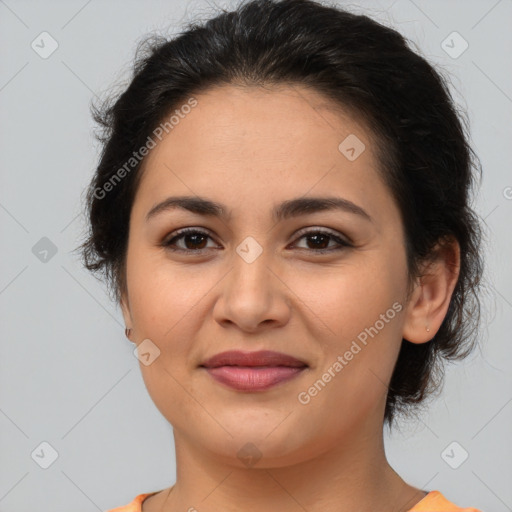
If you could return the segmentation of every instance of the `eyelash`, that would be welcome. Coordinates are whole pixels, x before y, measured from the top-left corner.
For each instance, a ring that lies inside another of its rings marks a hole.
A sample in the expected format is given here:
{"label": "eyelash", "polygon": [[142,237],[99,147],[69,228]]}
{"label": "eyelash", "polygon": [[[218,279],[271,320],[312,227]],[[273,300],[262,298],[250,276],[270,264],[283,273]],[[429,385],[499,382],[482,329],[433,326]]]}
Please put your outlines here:
{"label": "eyelash", "polygon": [[[185,249],[172,247],[177,240],[181,239],[190,234],[197,234],[212,238],[209,233],[196,228],[184,228],[184,229],[177,231],[172,238],[166,240],[160,245],[168,250],[175,252],[190,253],[201,254],[210,248],[196,249]],[[329,237],[337,243],[338,243],[338,247],[327,249],[317,249],[299,248],[302,250],[310,251],[315,253],[324,254],[342,250],[349,247],[353,247],[352,244],[329,231],[322,229],[316,229],[305,232],[299,232],[297,240],[299,240],[309,235],[324,235]]]}

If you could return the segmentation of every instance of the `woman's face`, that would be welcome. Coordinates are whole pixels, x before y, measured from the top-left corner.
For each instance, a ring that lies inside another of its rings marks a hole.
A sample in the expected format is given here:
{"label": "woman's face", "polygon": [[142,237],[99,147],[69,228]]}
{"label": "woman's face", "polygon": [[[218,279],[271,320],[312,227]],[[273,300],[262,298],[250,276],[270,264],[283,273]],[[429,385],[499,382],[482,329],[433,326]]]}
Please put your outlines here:
{"label": "woman's face", "polygon": [[[381,432],[387,388],[401,343],[405,316],[407,275],[403,228],[398,209],[378,173],[378,163],[368,129],[351,117],[333,111],[332,104],[318,94],[299,86],[268,89],[222,86],[196,96],[197,106],[186,110],[149,153],[131,214],[127,260],[127,295],[123,302],[123,314],[137,344],[143,341],[140,369],[153,401],[181,439],[241,466],[248,465],[242,454],[259,458],[259,467],[286,466],[353,442]],[[301,370],[225,368],[216,372],[250,378],[259,372],[293,376],[267,388],[235,388],[216,379],[202,364],[214,355],[229,350],[249,352],[265,350],[287,354],[307,364]],[[170,198],[186,196],[222,204],[223,216],[194,212],[178,207],[161,208],[147,218],[151,209]],[[312,202],[307,209],[289,202],[314,199],[340,200],[340,207],[320,208]],[[183,227],[200,231],[175,239]],[[272,216],[285,203],[284,214]]]}

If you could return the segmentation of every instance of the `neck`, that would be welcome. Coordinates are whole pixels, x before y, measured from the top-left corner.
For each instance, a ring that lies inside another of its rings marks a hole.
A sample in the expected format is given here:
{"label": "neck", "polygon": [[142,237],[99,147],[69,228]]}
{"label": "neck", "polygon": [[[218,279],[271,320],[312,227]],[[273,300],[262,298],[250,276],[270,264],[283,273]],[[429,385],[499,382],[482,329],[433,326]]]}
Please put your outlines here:
{"label": "neck", "polygon": [[197,440],[188,439],[185,432],[174,430],[176,448],[177,480],[170,493],[163,491],[158,508],[159,512],[171,512],[182,510],[218,511],[233,512],[241,510],[246,512],[267,511],[294,512],[306,510],[310,512],[338,512],[343,510],[405,512],[425,496],[425,492],[406,484],[388,463],[385,455],[382,428],[362,428],[359,424],[357,431],[347,433],[330,449],[319,454],[313,445],[300,452],[301,459],[285,465],[276,460],[263,458],[252,467],[248,468],[227,458],[220,457],[197,444]]}

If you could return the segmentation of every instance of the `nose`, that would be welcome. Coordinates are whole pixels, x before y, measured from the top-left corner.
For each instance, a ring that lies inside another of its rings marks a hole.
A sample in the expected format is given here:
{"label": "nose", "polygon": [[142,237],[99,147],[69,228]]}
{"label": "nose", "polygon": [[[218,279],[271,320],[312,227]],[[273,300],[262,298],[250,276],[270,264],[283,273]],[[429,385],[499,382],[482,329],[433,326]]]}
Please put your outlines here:
{"label": "nose", "polygon": [[215,320],[224,327],[235,325],[243,331],[253,333],[270,328],[280,327],[286,324],[290,317],[290,290],[283,281],[282,276],[272,268],[271,255],[263,251],[254,261],[238,253],[234,254],[232,268],[226,277],[221,282],[221,291],[213,312]]}

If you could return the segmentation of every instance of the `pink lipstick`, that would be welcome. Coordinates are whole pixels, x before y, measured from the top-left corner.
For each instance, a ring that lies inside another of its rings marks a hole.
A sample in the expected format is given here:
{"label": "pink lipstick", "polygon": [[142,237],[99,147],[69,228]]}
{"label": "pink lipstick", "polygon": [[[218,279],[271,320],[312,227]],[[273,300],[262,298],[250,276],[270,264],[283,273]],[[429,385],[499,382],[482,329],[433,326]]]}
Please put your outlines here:
{"label": "pink lipstick", "polygon": [[305,362],[286,354],[270,351],[245,352],[241,351],[227,351],[215,355],[201,364],[215,380],[239,391],[263,391],[295,377],[308,367]]}

